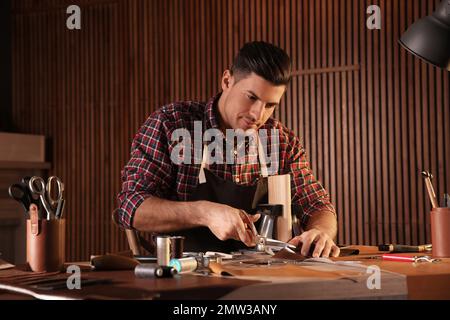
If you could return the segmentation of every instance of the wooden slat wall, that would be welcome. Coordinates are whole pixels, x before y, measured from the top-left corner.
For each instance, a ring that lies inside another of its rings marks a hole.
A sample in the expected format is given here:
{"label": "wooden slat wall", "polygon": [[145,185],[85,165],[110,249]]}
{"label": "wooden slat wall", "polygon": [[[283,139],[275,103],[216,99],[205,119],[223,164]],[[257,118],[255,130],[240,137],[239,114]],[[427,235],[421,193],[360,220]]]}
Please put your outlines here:
{"label": "wooden slat wall", "polygon": [[10,15],[11,5],[10,0],[7,0],[0,3],[0,37],[2,44],[2,49],[0,52],[0,101],[3,101],[0,105],[0,131],[10,131],[14,130],[12,123],[12,111],[11,74],[11,22]]}
{"label": "wooden slat wall", "polygon": [[[377,244],[382,242],[417,243],[430,242],[429,213],[430,207],[420,175],[421,170],[430,169],[436,177],[434,181],[438,195],[450,190],[450,97],[449,73],[430,66],[411,56],[396,43],[400,35],[413,21],[432,12],[439,1],[429,0],[301,0],[196,0],[145,1],[141,0],[94,0],[46,1],[14,0],[12,26],[13,116],[15,124],[22,132],[47,135],[51,141],[52,174],[58,174],[65,182],[67,191],[68,249],[70,259],[87,259],[89,255],[127,248],[124,237],[110,222],[110,214],[116,204],[115,197],[120,188],[120,170],[128,159],[130,145],[135,132],[155,108],[175,100],[197,99],[206,100],[219,89],[219,78],[241,45],[249,40],[266,40],[282,46],[292,56],[295,76],[276,116],[303,138],[314,171],[330,192],[339,214],[339,243]],[[82,30],[71,31],[65,27],[66,6],[77,3],[82,9]],[[382,9],[382,30],[366,30],[366,7],[377,3]]]}

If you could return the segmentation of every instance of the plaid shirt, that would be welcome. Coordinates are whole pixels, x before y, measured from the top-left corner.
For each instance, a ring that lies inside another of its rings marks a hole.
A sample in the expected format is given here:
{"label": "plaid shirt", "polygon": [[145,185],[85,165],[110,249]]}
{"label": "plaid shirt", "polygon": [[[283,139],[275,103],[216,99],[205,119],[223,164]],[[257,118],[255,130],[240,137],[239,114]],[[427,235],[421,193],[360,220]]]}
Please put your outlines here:
{"label": "plaid shirt", "polygon": [[[121,212],[119,221],[125,228],[132,228],[132,222],[135,211],[146,198],[154,196],[171,200],[186,201],[198,184],[198,178],[200,170],[200,165],[197,160],[191,164],[182,163],[178,165],[172,162],[170,155],[178,141],[172,141],[172,134],[174,130],[182,128],[187,129],[194,138],[194,122],[201,121],[203,130],[214,128],[219,129],[219,125],[216,107],[220,93],[206,103],[194,102],[177,102],[164,106],[150,115],[134,138],[131,149],[131,158],[122,171],[122,189],[118,195],[119,207]],[[327,210],[336,214],[328,194],[319,181],[315,179],[306,157],[306,153],[299,140],[292,131],[288,129],[275,119],[271,118],[259,129],[278,129],[279,134],[278,139],[267,138],[269,149],[278,148],[279,155],[278,174],[291,174],[291,187],[292,203],[299,204],[303,212],[301,222],[303,229],[311,215],[320,210]],[[253,185],[260,176],[260,166],[258,161],[235,161],[235,164],[219,163],[209,165],[209,170],[220,177],[244,185]],[[245,160],[253,160],[251,151]],[[190,154],[195,155],[195,151]]]}

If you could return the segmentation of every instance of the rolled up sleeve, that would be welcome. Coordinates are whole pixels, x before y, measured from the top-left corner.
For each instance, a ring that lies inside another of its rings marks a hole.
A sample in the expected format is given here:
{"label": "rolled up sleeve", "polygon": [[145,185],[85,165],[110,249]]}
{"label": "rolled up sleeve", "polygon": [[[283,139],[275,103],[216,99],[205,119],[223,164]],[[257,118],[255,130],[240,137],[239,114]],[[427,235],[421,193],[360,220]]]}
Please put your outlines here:
{"label": "rolled up sleeve", "polygon": [[142,203],[146,199],[152,196],[163,198],[167,197],[173,180],[171,172],[172,166],[168,149],[167,136],[168,129],[164,126],[166,122],[162,113],[153,113],[147,120],[134,137],[131,148],[131,156],[121,173],[122,187],[117,197],[119,205],[119,223],[124,227],[129,229],[133,228],[133,218],[137,209]]}
{"label": "rolled up sleeve", "polygon": [[292,203],[297,204],[301,207],[302,211],[301,222],[302,227],[305,228],[309,220],[310,216],[319,211],[329,211],[337,218],[335,209],[330,200],[330,197],[328,193],[322,185],[315,177],[307,159],[306,151],[301,144],[298,137],[290,136],[289,141],[290,150],[288,150],[289,157],[288,166],[289,173],[291,174],[291,181]]}

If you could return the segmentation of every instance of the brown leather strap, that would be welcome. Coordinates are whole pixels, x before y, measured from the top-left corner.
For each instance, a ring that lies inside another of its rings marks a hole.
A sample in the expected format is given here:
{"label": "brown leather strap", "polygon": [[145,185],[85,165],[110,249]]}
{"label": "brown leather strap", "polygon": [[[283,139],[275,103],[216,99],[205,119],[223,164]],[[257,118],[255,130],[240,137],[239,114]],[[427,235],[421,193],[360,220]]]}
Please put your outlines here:
{"label": "brown leather strap", "polygon": [[33,235],[37,235],[40,233],[39,222],[38,208],[36,204],[30,204],[29,211],[30,215],[31,227],[31,232]]}

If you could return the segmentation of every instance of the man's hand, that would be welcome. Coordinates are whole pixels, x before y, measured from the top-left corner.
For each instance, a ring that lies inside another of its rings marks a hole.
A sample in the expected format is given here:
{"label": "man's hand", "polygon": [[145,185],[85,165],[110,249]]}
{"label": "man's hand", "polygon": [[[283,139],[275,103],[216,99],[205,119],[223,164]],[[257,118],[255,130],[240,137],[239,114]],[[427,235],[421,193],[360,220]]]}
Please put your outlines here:
{"label": "man's hand", "polygon": [[225,205],[207,201],[205,201],[202,206],[201,210],[205,215],[205,224],[218,239],[223,240],[232,239],[239,240],[248,246],[255,246],[255,236],[252,231],[250,224],[256,222],[260,216],[259,214],[254,216],[246,214],[243,210],[238,209]]}
{"label": "man's hand", "polygon": [[335,244],[332,238],[326,233],[318,229],[313,228],[290,240],[289,243],[301,248],[301,254],[305,256],[309,256],[310,248],[314,242],[315,248],[312,254],[313,257],[327,257],[331,256],[335,257],[339,256],[340,250]]}

